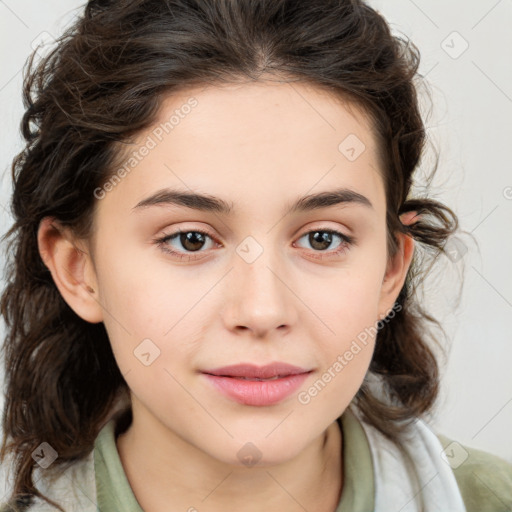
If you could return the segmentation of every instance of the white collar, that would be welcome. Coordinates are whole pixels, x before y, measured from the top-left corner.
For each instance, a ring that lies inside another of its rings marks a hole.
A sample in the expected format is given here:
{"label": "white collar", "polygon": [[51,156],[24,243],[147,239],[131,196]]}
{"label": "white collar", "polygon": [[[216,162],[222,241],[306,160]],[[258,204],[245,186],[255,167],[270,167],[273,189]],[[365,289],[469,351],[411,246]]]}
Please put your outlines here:
{"label": "white collar", "polygon": [[360,411],[353,409],[361,424],[368,439],[373,461],[375,489],[375,512],[417,512],[422,509],[418,507],[419,494],[423,495],[423,512],[437,512],[441,510],[449,512],[467,512],[453,471],[448,462],[442,446],[437,436],[422,419],[417,419],[411,424],[407,435],[404,433],[401,445],[410,455],[418,476],[421,493],[407,468],[404,457],[395,443],[390,442],[378,429],[362,421]]}

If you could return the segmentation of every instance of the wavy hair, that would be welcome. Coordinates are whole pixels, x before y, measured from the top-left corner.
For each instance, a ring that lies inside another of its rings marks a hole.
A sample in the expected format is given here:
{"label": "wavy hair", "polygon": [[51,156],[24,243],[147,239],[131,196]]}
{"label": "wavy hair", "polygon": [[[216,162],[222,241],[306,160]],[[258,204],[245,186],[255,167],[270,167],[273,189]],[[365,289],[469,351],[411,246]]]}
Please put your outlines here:
{"label": "wavy hair", "polygon": [[[164,97],[187,87],[272,79],[308,82],[361,107],[371,118],[380,153],[385,190],[388,258],[397,251],[396,232],[407,234],[418,242],[406,280],[398,298],[399,310],[378,332],[375,351],[367,375],[353,402],[368,422],[397,444],[407,425],[433,408],[439,388],[439,366],[431,343],[442,344],[427,328],[430,323],[440,324],[419,305],[414,293],[428,272],[426,260],[436,261],[449,237],[458,229],[458,218],[450,208],[428,197],[411,197],[413,178],[428,139],[419,106],[417,86],[420,52],[407,38],[392,34],[383,16],[360,0],[92,0],[47,55],[36,62],[34,51],[26,63],[23,93],[25,111],[21,126],[26,145],[12,163],[13,194],[10,207],[15,221],[7,233],[6,287],[1,296],[1,312],[8,330],[2,347],[6,380],[1,461],[12,455],[15,475],[11,498],[18,497],[19,504],[35,495],[64,510],[39,492],[32,479],[35,463],[30,454],[44,439],[59,453],[50,470],[89,455],[97,435],[118,404],[127,399],[128,387],[116,364],[103,323],[91,324],[78,317],[63,299],[38,251],[37,234],[40,221],[50,215],[81,237],[89,236],[96,199],[93,192],[112,176],[124,143],[154,122]],[[417,222],[404,226],[398,216],[411,210],[418,213]],[[376,375],[385,394],[379,397],[371,387],[369,378]]]}

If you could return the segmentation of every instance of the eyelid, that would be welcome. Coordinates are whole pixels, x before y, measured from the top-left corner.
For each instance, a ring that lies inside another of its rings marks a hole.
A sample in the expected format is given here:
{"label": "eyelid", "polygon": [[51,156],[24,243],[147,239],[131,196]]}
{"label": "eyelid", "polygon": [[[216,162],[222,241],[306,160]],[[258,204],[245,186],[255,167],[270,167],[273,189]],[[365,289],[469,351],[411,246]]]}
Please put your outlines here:
{"label": "eyelid", "polygon": [[[166,228],[159,230],[161,234],[155,237],[160,239],[167,237],[171,237],[177,234],[185,232],[196,232],[203,233],[209,236],[217,243],[221,243],[216,235],[209,228],[201,226],[199,228],[197,224],[191,227],[187,226],[177,228],[173,231],[166,232]],[[332,227],[322,224],[319,226],[308,227],[298,231],[299,234],[294,234],[294,239],[300,238],[313,231],[329,231],[336,232],[348,239],[354,240],[354,237],[342,230],[339,226]],[[345,228],[345,230],[350,232],[349,228]]]}
{"label": "eyelid", "polygon": [[187,225],[183,227],[181,226],[177,228],[164,228],[158,231],[161,233],[156,235],[156,238],[160,239],[174,236],[180,233],[196,232],[206,234],[216,242],[220,243],[218,239],[217,235],[214,234],[212,230],[206,227],[195,225],[191,227]]}
{"label": "eyelid", "polygon": [[[211,238],[212,242],[216,246],[222,245],[217,238],[208,228],[194,226],[190,227],[187,226],[178,228],[169,233],[163,233],[152,241],[160,246],[161,250],[172,255],[173,257],[182,259],[188,256],[190,261],[198,261],[206,257],[211,250],[193,252],[179,251],[169,248],[166,240],[173,238],[182,233],[195,232],[203,234]],[[357,243],[354,236],[345,234],[339,227],[334,228],[324,225],[305,228],[300,235],[294,237],[295,242],[312,232],[319,231],[329,232],[341,238],[341,245],[336,249],[325,251],[312,251],[312,254],[316,254],[315,258],[320,259],[326,259],[342,255]],[[207,253],[204,256],[200,253]],[[311,250],[303,249],[307,251]]]}

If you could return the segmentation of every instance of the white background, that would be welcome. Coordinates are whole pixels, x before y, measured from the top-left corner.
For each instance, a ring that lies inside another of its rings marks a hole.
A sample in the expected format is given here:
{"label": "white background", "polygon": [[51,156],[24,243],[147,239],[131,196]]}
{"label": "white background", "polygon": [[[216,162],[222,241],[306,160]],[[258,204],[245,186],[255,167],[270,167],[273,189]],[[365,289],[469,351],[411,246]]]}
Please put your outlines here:
{"label": "white background", "polygon": [[[464,444],[497,454],[512,463],[512,371],[512,336],[510,326],[512,318],[512,169],[510,152],[512,145],[512,0],[495,0],[375,0],[370,3],[385,16],[394,32],[408,36],[420,49],[422,58],[420,72],[429,81],[435,107],[427,122],[429,134],[441,156],[431,196],[448,204],[459,216],[461,227],[476,238],[478,246],[468,238],[460,237],[468,251],[455,261],[443,256],[437,270],[427,282],[424,301],[442,323],[452,347],[447,364],[443,368],[441,396],[431,424],[435,430]],[[48,40],[50,34],[59,35],[82,3],[72,0],[0,0],[0,130],[1,152],[0,230],[2,234],[9,228],[10,162],[22,146],[19,125],[23,111],[21,99],[22,67],[34,41]],[[433,159],[427,152],[419,172],[419,185],[423,173],[428,172]],[[460,305],[455,305],[459,283],[464,275],[464,282]]]}

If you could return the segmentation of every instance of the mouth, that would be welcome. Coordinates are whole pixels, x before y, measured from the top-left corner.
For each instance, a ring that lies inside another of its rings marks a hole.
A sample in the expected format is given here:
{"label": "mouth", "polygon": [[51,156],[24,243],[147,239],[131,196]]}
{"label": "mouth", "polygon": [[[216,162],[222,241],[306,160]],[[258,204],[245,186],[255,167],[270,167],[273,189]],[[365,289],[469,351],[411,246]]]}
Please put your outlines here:
{"label": "mouth", "polygon": [[296,375],[310,372],[312,370],[282,362],[275,362],[260,367],[250,363],[244,363],[216,368],[202,371],[204,373],[216,376],[229,377],[251,380],[265,380],[278,379],[292,375]]}
{"label": "mouth", "polygon": [[263,379],[264,378],[238,377],[226,375],[218,375],[212,374],[210,375],[216,376],[229,378],[236,379],[253,381],[257,381],[261,382],[266,381],[271,381],[290,376],[288,375],[280,375],[269,378]]}
{"label": "mouth", "polygon": [[201,372],[212,385],[218,391],[228,398],[244,405],[257,406],[267,406],[276,404],[287,398],[299,388],[313,371],[284,363],[274,363],[260,367],[244,363]]}

